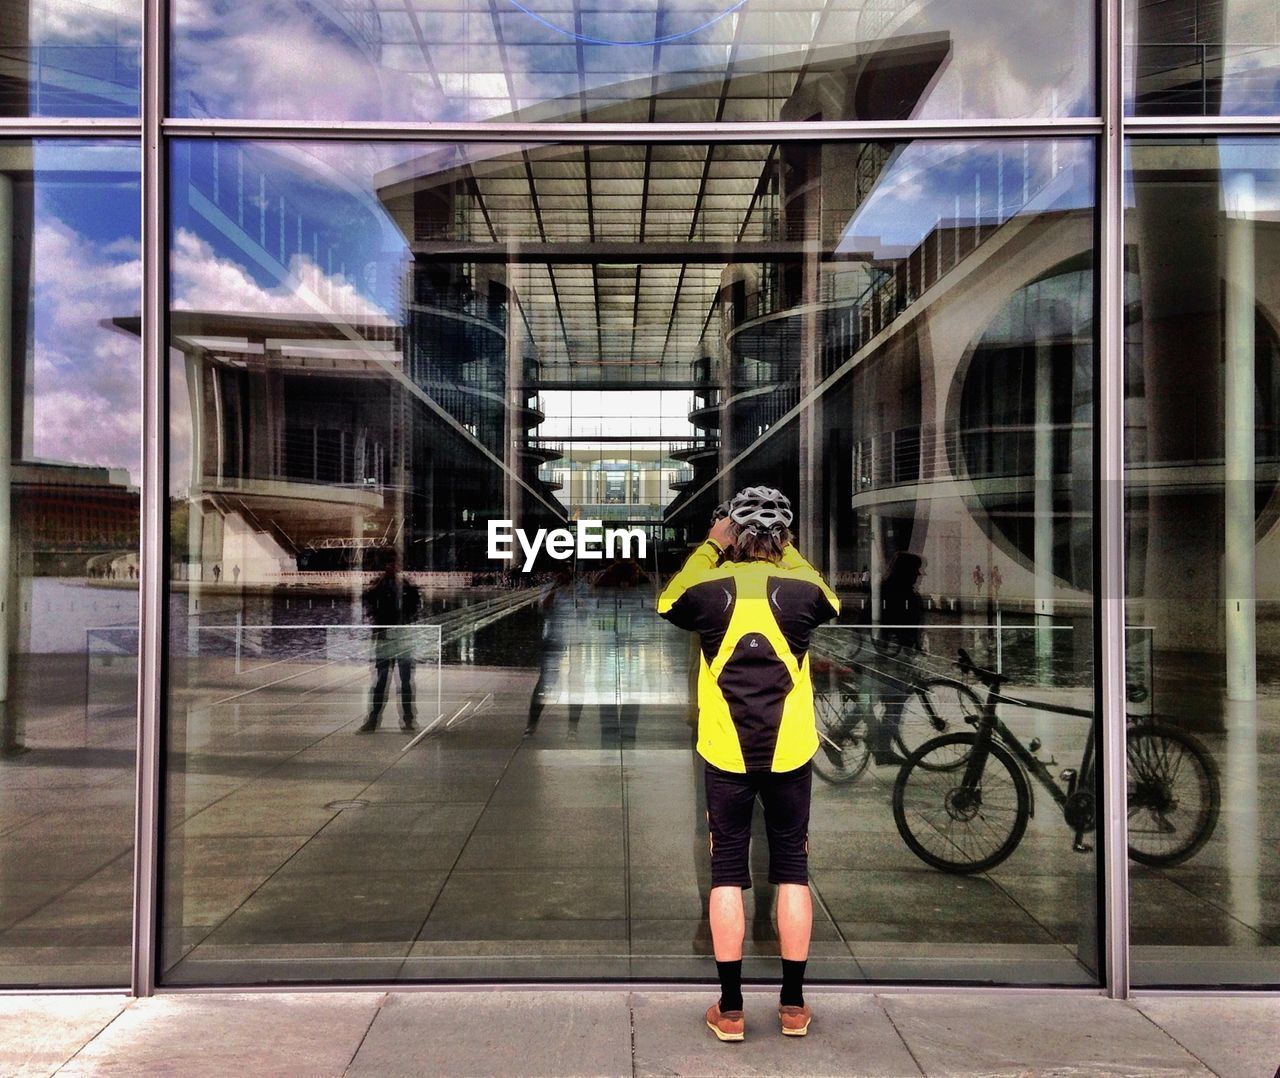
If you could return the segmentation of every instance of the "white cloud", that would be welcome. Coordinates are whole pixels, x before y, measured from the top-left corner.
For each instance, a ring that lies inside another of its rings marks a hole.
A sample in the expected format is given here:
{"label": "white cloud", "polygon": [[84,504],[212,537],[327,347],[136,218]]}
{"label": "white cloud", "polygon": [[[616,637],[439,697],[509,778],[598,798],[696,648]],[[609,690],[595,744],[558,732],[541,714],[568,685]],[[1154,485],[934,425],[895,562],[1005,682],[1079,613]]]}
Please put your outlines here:
{"label": "white cloud", "polygon": [[172,255],[173,307],[180,310],[221,311],[251,314],[310,314],[328,318],[386,318],[387,314],[363,295],[351,281],[341,275],[328,275],[306,255],[294,255],[289,266],[289,274],[277,288],[267,289],[258,284],[240,264],[230,259],[217,256],[209,243],[188,229],[179,228]]}
{"label": "white cloud", "polygon": [[32,450],[38,458],[128,469],[137,481],[141,443],[140,386],[141,353],[138,338],[103,324],[112,318],[137,312],[140,298],[141,267],[136,241],[128,238],[104,244],[91,241],[54,217],[40,217],[33,237],[34,323]]}
{"label": "white cloud", "polygon": [[179,91],[190,90],[195,97],[191,110],[212,115],[302,119],[375,119],[382,114],[382,92],[377,64],[352,40],[330,31],[291,2],[226,3],[215,0],[179,0],[174,11],[175,74]]}
{"label": "white cloud", "polygon": [[41,45],[59,43],[88,44],[111,43],[124,46],[135,46],[139,40],[142,17],[142,0],[33,0],[30,6],[30,25],[33,44]]}

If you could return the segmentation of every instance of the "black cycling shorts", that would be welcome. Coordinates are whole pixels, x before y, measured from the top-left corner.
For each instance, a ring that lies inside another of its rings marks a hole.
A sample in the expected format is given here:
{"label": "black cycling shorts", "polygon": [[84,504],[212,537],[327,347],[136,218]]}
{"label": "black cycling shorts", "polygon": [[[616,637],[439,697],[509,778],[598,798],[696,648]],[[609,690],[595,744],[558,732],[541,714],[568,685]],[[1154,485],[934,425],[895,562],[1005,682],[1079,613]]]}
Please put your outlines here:
{"label": "black cycling shorts", "polygon": [[705,784],[713,887],[724,886],[750,888],[749,853],[754,805],[757,795],[762,803],[769,850],[769,881],[774,884],[808,884],[808,832],[812,779],[811,764],[807,763],[789,772],[758,771],[743,773],[728,772],[706,763]]}

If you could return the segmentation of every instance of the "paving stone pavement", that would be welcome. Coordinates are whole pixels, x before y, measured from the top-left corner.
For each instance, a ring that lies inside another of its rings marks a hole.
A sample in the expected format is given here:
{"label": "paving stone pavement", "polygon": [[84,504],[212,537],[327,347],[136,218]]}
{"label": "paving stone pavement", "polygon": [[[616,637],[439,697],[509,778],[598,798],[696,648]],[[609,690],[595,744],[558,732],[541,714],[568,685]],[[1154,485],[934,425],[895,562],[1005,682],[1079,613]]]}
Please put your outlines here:
{"label": "paving stone pavement", "polygon": [[397,1076],[762,1075],[989,1076],[1130,1076],[1217,1075],[1223,1078],[1276,1078],[1280,1064],[1280,996],[1161,996],[1120,1003],[1084,993],[869,993],[819,989],[808,994],[816,1015],[807,1039],[783,1039],[777,1030],[772,993],[747,992],[748,1038],[743,1044],[719,1044],[703,1026],[700,1014],[713,995],[708,991],[567,991],[547,989],[399,992],[179,993],[134,1001],[122,995],[19,995],[0,997],[0,1076],[172,1075],[193,1078],[234,1075],[393,1078]]}

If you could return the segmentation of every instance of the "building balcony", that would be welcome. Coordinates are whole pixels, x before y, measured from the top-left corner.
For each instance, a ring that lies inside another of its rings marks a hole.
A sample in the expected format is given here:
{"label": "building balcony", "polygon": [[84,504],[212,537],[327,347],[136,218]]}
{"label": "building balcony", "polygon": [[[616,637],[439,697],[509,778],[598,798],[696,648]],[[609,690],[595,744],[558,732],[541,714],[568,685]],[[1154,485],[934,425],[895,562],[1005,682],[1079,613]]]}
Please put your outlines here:
{"label": "building balcony", "polygon": [[674,459],[690,463],[700,460],[713,459],[719,455],[720,443],[718,438],[704,438],[672,443],[669,455]]}
{"label": "building balcony", "polygon": [[517,452],[523,457],[530,460],[536,460],[540,465],[564,458],[564,447],[562,443],[557,443],[541,441],[517,442]]}

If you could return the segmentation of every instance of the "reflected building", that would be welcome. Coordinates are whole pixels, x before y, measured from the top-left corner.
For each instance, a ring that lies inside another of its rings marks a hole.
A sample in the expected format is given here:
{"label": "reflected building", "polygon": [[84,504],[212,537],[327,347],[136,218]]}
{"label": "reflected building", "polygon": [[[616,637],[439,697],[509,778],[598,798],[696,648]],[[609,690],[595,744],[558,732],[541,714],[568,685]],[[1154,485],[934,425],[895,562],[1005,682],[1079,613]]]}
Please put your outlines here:
{"label": "reflected building", "polygon": [[[189,514],[186,578],[207,581],[215,564],[225,576],[237,565],[246,584],[323,581],[323,574],[362,568],[364,550],[391,545],[404,549],[408,571],[454,571],[482,568],[483,520],[519,515],[508,507],[521,504],[521,486],[544,496],[550,489],[536,475],[547,454],[528,438],[542,418],[533,400],[509,410],[501,385],[503,355],[491,389],[481,379],[496,374],[484,349],[468,351],[466,331],[475,324],[451,311],[436,316],[448,332],[431,334],[424,346],[420,334],[433,317],[428,304],[414,305],[406,328],[383,319],[336,327],[327,321],[193,313],[175,320],[173,343],[182,351],[193,424],[191,485],[184,500]],[[505,461],[500,456],[510,431],[517,431]],[[431,357],[448,354],[447,368]]]}
{"label": "reflected building", "polygon": [[[1076,664],[1088,667],[1092,598],[1093,225],[1090,160],[1075,149],[1014,140],[936,155],[929,163],[954,171],[949,201],[901,243],[874,233],[887,214],[880,193],[917,165],[913,147],[880,142],[713,149],[703,153],[623,147],[431,152],[375,177],[377,203],[399,231],[407,252],[398,316],[379,325],[354,322],[309,355],[305,329],[271,356],[271,383],[247,387],[240,359],[200,390],[203,449],[202,491],[230,482],[243,513],[195,561],[284,565],[286,573],[355,567],[350,551],[396,538],[411,570],[484,569],[480,523],[499,516],[542,526],[575,512],[613,516],[607,477],[591,496],[578,458],[557,469],[566,445],[540,436],[542,392],[660,388],[690,393],[690,438],[667,440],[660,451],[675,467],[661,522],[682,543],[746,474],[796,494],[802,540],[836,581],[878,580],[897,550],[915,551],[931,566],[929,589],[941,607],[990,607],[1076,628]],[[822,61],[802,92],[779,103],[781,116],[909,115],[950,52],[946,35],[925,35]],[[1130,581],[1149,560],[1144,542],[1132,543]],[[288,482],[288,495],[250,492],[254,481]],[[344,333],[353,356],[339,361]]]}

